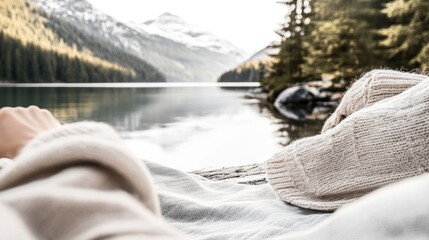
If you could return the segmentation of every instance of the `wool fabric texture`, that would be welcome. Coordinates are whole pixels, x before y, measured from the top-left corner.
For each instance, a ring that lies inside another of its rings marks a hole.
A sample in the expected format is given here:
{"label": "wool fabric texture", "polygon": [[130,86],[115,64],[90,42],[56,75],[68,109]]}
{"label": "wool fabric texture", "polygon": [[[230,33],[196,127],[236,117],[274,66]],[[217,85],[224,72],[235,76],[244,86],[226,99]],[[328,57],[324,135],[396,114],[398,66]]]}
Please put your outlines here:
{"label": "wool fabric texture", "polygon": [[363,108],[371,105],[379,101],[399,94],[413,86],[428,78],[427,76],[423,75],[403,72],[390,70],[373,70],[373,71],[366,73],[363,77],[359,79],[348,89],[339,105],[334,112],[326,121],[322,129],[322,133],[334,127],[344,119],[353,113]]}
{"label": "wool fabric texture", "polygon": [[340,105],[348,116],[333,127],[318,135],[293,142],[271,158],[267,163],[267,173],[269,182],[280,199],[297,206],[305,208],[332,211],[386,184],[425,173],[429,168],[429,81],[425,76],[388,71],[377,71],[366,75],[360,80],[355,83],[345,95],[344,101],[355,100],[350,108],[344,104]]}
{"label": "wool fabric texture", "polygon": [[131,155],[115,131],[109,125],[98,123],[82,122],[58,127],[40,135],[28,143],[14,161],[2,159],[0,175],[0,239],[34,240],[39,239],[119,239],[123,240],[142,239],[185,239],[186,237],[167,225],[162,218],[158,199],[155,193],[152,179],[144,163]]}

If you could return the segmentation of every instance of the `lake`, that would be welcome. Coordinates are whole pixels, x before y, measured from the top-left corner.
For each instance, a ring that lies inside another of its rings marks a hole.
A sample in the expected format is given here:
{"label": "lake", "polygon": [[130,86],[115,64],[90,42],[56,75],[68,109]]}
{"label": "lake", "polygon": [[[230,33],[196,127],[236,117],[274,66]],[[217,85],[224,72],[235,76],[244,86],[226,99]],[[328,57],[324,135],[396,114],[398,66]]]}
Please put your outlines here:
{"label": "lake", "polygon": [[137,84],[121,85],[98,84],[89,87],[56,85],[36,85],[15,87],[7,86],[0,87],[0,107],[9,106],[24,106],[35,105],[49,110],[62,122],[67,123],[84,120],[88,120],[106,122],[114,127],[137,157],[154,161],[175,168],[187,171],[216,167],[233,166],[263,162],[291,141],[295,139],[319,133],[324,121],[318,120],[300,122],[290,121],[281,116],[267,104],[257,100],[243,98],[252,87],[242,85],[237,87],[212,85],[194,85],[190,84],[180,85],[141,85]]}

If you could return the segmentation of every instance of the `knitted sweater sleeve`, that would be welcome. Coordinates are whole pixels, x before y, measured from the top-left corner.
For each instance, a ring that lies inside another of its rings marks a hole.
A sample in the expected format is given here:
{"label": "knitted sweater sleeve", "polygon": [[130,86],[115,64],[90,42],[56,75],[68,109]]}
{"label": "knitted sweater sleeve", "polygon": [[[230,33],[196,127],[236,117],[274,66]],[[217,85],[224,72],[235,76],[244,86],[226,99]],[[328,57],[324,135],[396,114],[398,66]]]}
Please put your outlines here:
{"label": "knitted sweater sleeve", "polygon": [[0,171],[0,226],[9,226],[0,230],[0,239],[15,239],[18,233],[22,235],[20,239],[184,239],[184,236],[166,225],[161,217],[159,205],[149,173],[144,163],[134,158],[129,152],[115,131],[110,127],[102,123],[83,122],[60,127],[40,135],[31,141],[14,160],[11,164]]}
{"label": "knitted sweater sleeve", "polygon": [[322,133],[336,126],[343,120],[355,112],[371,105],[379,101],[395,96],[425,80],[429,80],[429,77],[419,74],[406,73],[404,72],[389,70],[374,70],[367,73],[359,79],[348,89],[339,105],[332,115],[328,118],[323,127]]}

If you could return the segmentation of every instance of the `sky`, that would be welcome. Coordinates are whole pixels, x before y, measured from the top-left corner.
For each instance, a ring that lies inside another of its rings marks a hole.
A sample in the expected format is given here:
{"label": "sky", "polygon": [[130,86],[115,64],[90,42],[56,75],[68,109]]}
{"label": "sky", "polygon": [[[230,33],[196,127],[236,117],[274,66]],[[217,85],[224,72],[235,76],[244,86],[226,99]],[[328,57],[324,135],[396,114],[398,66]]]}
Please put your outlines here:
{"label": "sky", "polygon": [[177,15],[189,23],[199,26],[201,29],[209,31],[217,36],[228,40],[236,46],[250,54],[257,52],[272,42],[278,40],[277,36],[274,32],[283,21],[286,11],[285,7],[277,3],[279,0],[170,0],[88,0],[97,8],[121,21],[126,22],[132,21],[137,22],[144,22],[148,20],[157,18],[160,15],[167,12]]}

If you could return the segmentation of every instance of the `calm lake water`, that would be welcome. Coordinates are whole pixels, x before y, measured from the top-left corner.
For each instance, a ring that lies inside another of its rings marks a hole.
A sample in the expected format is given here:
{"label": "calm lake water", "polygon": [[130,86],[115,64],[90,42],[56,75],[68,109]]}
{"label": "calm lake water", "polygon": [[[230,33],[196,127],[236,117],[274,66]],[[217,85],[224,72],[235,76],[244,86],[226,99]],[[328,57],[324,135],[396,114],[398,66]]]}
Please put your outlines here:
{"label": "calm lake water", "polygon": [[24,106],[35,105],[49,110],[61,121],[66,123],[84,120],[102,121],[110,124],[117,130],[131,150],[140,158],[158,162],[181,170],[190,171],[204,168],[240,165],[263,162],[292,140],[319,133],[323,122],[319,120],[303,122],[294,122],[283,118],[265,104],[255,100],[245,99],[244,95],[252,88],[247,87],[233,88],[224,88],[209,86],[189,87],[142,87],[126,88],[94,86],[90,88],[72,87],[0,87],[0,107],[9,106]]}

